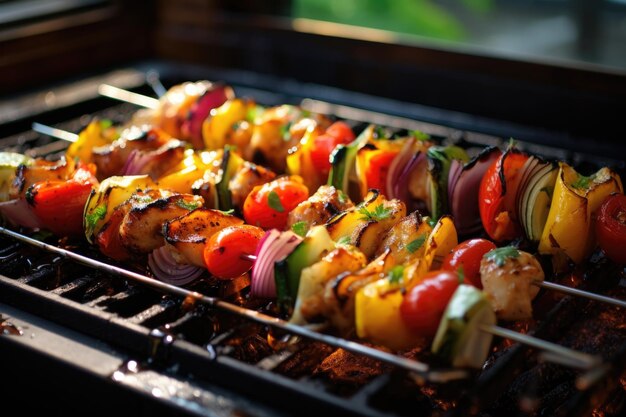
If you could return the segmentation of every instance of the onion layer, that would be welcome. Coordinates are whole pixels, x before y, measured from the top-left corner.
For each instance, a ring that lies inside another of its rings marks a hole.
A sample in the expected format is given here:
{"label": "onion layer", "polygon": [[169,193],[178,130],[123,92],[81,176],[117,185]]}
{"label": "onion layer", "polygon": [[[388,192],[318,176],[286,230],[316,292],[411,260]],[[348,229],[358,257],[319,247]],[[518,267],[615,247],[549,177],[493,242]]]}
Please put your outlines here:
{"label": "onion layer", "polygon": [[41,227],[41,224],[31,207],[26,200],[22,198],[16,199],[0,203],[0,212],[11,224],[31,229],[36,229]]}
{"label": "onion layer", "polygon": [[272,229],[267,231],[257,246],[256,257],[251,274],[251,295],[260,298],[272,298],[276,297],[275,273],[274,272],[275,262],[285,259],[304,238],[290,231],[282,232],[276,229]]}
{"label": "onion layer", "polygon": [[411,174],[425,157],[421,151],[414,152],[415,138],[409,138],[406,142],[401,150],[390,165],[386,181],[386,189],[388,194],[387,198],[390,199],[396,198],[408,205],[409,203],[409,189],[408,182]]}
{"label": "onion layer", "polygon": [[449,186],[448,190],[449,196],[450,211],[454,219],[454,223],[460,235],[465,235],[473,233],[479,230],[482,226],[478,201],[479,188],[482,179],[489,166],[500,156],[501,152],[495,147],[488,147],[471,161],[463,166],[454,159],[449,174]]}
{"label": "onion layer", "polygon": [[198,278],[206,269],[187,264],[178,264],[167,246],[161,246],[153,251],[148,257],[148,264],[155,277],[161,281],[178,286],[187,284]]}

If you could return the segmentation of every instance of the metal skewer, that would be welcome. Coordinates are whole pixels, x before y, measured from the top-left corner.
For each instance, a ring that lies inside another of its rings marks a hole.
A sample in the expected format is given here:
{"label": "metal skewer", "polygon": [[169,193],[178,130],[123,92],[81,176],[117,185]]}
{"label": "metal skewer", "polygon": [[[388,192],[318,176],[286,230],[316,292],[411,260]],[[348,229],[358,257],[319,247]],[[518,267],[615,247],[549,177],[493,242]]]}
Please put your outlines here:
{"label": "metal skewer", "polygon": [[167,90],[161,82],[160,78],[158,73],[154,71],[149,71],[146,76],[146,81],[154,91],[158,97],[161,97],[167,93]]}
{"label": "metal skewer", "polygon": [[155,110],[159,108],[159,100],[151,97],[136,93],[106,84],[101,84],[98,90],[99,94],[118,100],[138,105],[147,108]]}
{"label": "metal skewer", "polygon": [[45,135],[66,141],[71,142],[77,142],[79,135],[60,129],[34,122],[32,125],[32,129],[37,132]]}
{"label": "metal skewer", "polygon": [[[189,297],[195,300],[249,319],[261,324],[269,326],[355,353],[364,355],[415,373],[434,382],[444,382],[468,377],[468,371],[461,369],[432,369],[425,363],[398,356],[372,348],[341,338],[313,331],[305,327],[293,324],[281,319],[238,306],[213,297],[208,296],[160,281],[156,279],[96,260],[74,252],[48,244],[0,226],[0,233],[29,244],[97,269],[142,283],[163,292],[185,297]],[[602,362],[601,358],[580,352],[533,337],[496,326],[481,326],[479,330],[503,337],[544,350],[548,353],[543,358],[582,369],[590,369]]]}

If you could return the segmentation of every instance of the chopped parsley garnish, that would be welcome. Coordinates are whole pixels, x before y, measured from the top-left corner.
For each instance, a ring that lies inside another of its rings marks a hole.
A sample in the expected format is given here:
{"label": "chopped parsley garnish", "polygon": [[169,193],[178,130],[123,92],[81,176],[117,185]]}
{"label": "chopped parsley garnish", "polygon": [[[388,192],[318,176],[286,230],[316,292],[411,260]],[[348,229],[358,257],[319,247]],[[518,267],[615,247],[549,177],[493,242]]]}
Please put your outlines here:
{"label": "chopped parsley garnish", "polygon": [[459,284],[463,284],[465,279],[465,275],[463,265],[460,265],[458,269],[457,268],[457,273],[459,281]]}
{"label": "chopped parsley garnish", "polygon": [[342,204],[344,204],[348,202],[348,197],[342,190],[338,190],[338,201]]}
{"label": "chopped parsley garnish", "polygon": [[427,134],[418,130],[413,130],[409,132],[411,136],[417,139],[417,140],[424,141],[430,140],[431,136]]}
{"label": "chopped parsley garnish", "polygon": [[337,244],[342,245],[347,245],[351,244],[351,236],[347,235],[340,238],[337,242]]}
{"label": "chopped parsley garnish", "polygon": [[96,223],[105,218],[107,210],[107,205],[103,204],[94,208],[91,213],[86,214],[85,219],[87,229],[95,229]]}
{"label": "chopped parsley garnish", "polygon": [[178,206],[184,209],[191,210],[189,211],[194,210],[201,206],[201,203],[197,201],[190,201],[188,202],[184,200],[178,200],[176,203]]}
{"label": "chopped parsley garnish", "polygon": [[429,225],[430,227],[434,228],[436,225],[438,221],[437,219],[428,217],[424,219]]}
{"label": "chopped parsley garnish", "polygon": [[436,146],[431,146],[427,151],[427,156],[432,159],[435,159],[441,161],[447,160],[448,158],[442,147]]}
{"label": "chopped parsley garnish", "polygon": [[308,231],[308,225],[307,223],[303,221],[298,221],[300,222],[294,223],[291,227],[292,231],[298,235],[302,237],[305,237]]}
{"label": "chopped parsley garnish", "polygon": [[400,265],[396,265],[398,266],[393,267],[387,276],[388,279],[391,284],[399,284],[403,278],[404,266]]}
{"label": "chopped parsley garnish", "polygon": [[111,120],[107,119],[104,119],[99,122],[100,124],[100,128],[101,130],[105,130],[113,126],[113,122]]}
{"label": "chopped parsley garnish", "polygon": [[508,259],[513,258],[519,258],[520,254],[519,250],[514,247],[510,246],[507,246],[495,249],[494,249],[485,254],[484,258],[490,261],[495,262],[497,266],[501,267],[505,264]]}
{"label": "chopped parsley garnish", "polygon": [[289,122],[285,124],[280,126],[280,132],[281,136],[285,142],[289,141],[291,138],[291,134],[290,130],[292,123],[293,122]]}
{"label": "chopped parsley garnish", "polygon": [[577,189],[588,189],[595,178],[595,175],[587,176],[581,175],[579,174],[577,179],[572,183],[571,182],[571,187]]}
{"label": "chopped parsley garnish", "polygon": [[408,243],[405,247],[406,250],[411,253],[414,253],[422,247],[425,242],[427,238],[427,234],[422,234],[412,241]]}
{"label": "chopped parsley garnish", "polygon": [[136,202],[143,203],[149,203],[154,201],[154,200],[151,196],[147,195],[135,195],[132,197]]}
{"label": "chopped parsley garnish", "polygon": [[235,210],[234,209],[231,209],[227,210],[217,210],[219,211],[226,215],[230,215],[234,214]]}
{"label": "chopped parsley garnish", "polygon": [[359,220],[374,221],[378,221],[386,219],[390,217],[392,213],[392,208],[387,208],[380,204],[370,211],[365,207],[359,208],[359,213],[363,215]]}
{"label": "chopped parsley garnish", "polygon": [[276,211],[280,213],[284,212],[284,208],[280,200],[279,196],[276,192],[272,190],[268,195],[268,203],[269,207]]}

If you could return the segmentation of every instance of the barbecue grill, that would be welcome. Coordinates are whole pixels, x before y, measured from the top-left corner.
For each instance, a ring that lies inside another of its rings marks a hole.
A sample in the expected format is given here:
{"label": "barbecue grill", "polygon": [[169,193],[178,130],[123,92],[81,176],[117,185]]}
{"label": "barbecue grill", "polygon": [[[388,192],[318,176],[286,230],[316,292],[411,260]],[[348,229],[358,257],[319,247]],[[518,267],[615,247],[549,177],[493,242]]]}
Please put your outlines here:
{"label": "barbecue grill", "polygon": [[[587,371],[552,362],[538,350],[499,337],[482,372],[437,368],[437,372],[423,372],[415,365],[406,365],[402,358],[372,357],[372,352],[339,340],[273,326],[207,302],[207,298],[237,304],[246,299],[249,288],[239,279],[225,286],[209,279],[197,280],[179,291],[142,282],[143,266],[126,265],[126,274],[97,263],[111,263],[80,243],[38,235],[39,245],[17,233],[0,235],[0,351],[3,357],[3,407],[56,414],[93,414],[261,416],[338,414],[359,416],[470,415],[620,415],[625,406],[626,334],[623,309],[579,298],[543,291],[536,303],[538,323],[517,324],[515,330],[524,332],[533,327],[535,336],[603,358],[602,365]],[[32,122],[45,123],[70,132],[79,132],[94,116],[123,123],[138,109],[135,105],[115,102],[98,94],[98,86],[108,84],[154,97],[146,77],[155,72],[165,86],[196,79],[221,80],[233,86],[237,96],[251,96],[264,105],[292,103],[309,110],[345,118],[358,127],[370,122],[401,130],[418,129],[446,142],[465,146],[502,145],[515,136],[522,148],[540,155],[569,161],[582,170],[611,165],[625,179],[626,167],[622,156],[626,146],[608,134],[617,132],[612,105],[624,98],[623,76],[589,71],[587,79],[602,80],[599,90],[618,85],[605,96],[577,90],[572,93],[581,104],[595,103],[607,112],[564,126],[564,120],[542,120],[532,110],[516,116],[495,113],[495,103],[474,113],[466,109],[471,103],[444,97],[435,104],[427,94],[423,101],[410,99],[389,81],[383,94],[378,86],[365,86],[355,80],[338,89],[339,80],[320,80],[306,71],[296,79],[293,67],[268,75],[276,63],[268,62],[252,71],[227,60],[235,54],[224,52],[222,61],[198,62],[174,48],[183,44],[193,51],[211,39],[217,50],[226,51],[239,43],[188,33],[192,28],[236,34],[265,33],[265,37],[246,50],[251,59],[259,59],[268,38],[284,40],[285,29],[224,12],[213,15],[209,30],[200,17],[164,17],[153,34],[159,41],[156,56],[167,59],[121,62],[117,67],[73,73],[71,78],[38,87],[0,102],[0,148],[54,159],[68,144],[33,131]],[[580,273],[560,278],[587,290],[626,300],[626,271],[597,255]],[[380,52],[380,43],[338,39],[338,50],[361,46]],[[553,87],[535,95],[557,100],[560,93]],[[293,52],[271,58],[294,66]],[[408,363],[426,357],[426,352],[411,352]],[[405,78],[408,66],[386,71]],[[311,42],[315,35],[298,33],[299,41]],[[316,48],[331,50],[330,39],[315,34],[328,44]],[[472,89],[472,75],[467,74],[465,88]],[[508,83],[502,95],[520,87]],[[247,305],[263,313],[267,305]],[[191,2],[187,5],[203,11],[199,3]]]}

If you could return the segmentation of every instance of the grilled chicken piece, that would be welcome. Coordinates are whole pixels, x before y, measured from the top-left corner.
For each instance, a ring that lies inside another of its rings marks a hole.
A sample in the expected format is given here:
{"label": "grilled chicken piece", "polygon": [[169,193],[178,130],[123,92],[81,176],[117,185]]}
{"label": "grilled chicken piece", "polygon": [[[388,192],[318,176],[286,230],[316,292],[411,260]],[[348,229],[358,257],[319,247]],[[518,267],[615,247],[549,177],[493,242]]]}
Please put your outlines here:
{"label": "grilled chicken piece", "polygon": [[243,166],[238,170],[229,183],[229,188],[231,195],[232,203],[238,208],[239,212],[243,212],[243,205],[247,196],[255,186],[267,183],[275,179],[276,175],[274,172],[266,168],[244,160]]}
{"label": "grilled chicken piece", "polygon": [[164,236],[167,243],[171,245],[177,250],[172,252],[175,257],[180,257],[177,261],[190,264],[201,267],[205,266],[203,259],[203,252],[206,241],[214,234],[226,227],[243,224],[243,220],[237,217],[230,215],[218,210],[199,208],[181,216],[165,222],[163,229]]}
{"label": "grilled chicken piece", "polygon": [[121,175],[137,175],[148,174],[154,181],[175,167],[185,158],[186,143],[176,139],[170,139],[157,149],[151,150],[136,150],[132,151],[125,165],[122,169]]}
{"label": "grilled chicken piece", "polygon": [[532,318],[532,301],[540,290],[532,282],[544,280],[544,273],[540,264],[534,256],[526,252],[508,248],[500,248],[495,250],[511,249],[510,254],[498,258],[486,256],[482,259],[480,267],[481,280],[484,290],[490,299],[498,318],[505,320],[520,320]]}
{"label": "grilled chicken piece", "polygon": [[324,301],[324,290],[326,283],[344,272],[353,272],[363,268],[366,265],[367,259],[360,251],[353,247],[349,246],[340,246],[329,253],[316,263],[302,270],[298,291],[298,295],[293,314],[290,321],[296,324],[304,324],[308,322],[314,322],[321,317],[323,317]]}
{"label": "grilled chicken piece", "polygon": [[303,222],[307,224],[307,230],[316,225],[325,224],[332,216],[355,206],[347,195],[339,191],[333,186],[324,185],[318,188],[317,192],[301,203],[289,213],[288,222],[288,227],[296,223]]}
{"label": "grilled chicken piece", "polygon": [[246,150],[245,159],[257,162],[268,166],[277,173],[284,173],[286,169],[286,158],[291,148],[297,147],[307,129],[312,128],[323,132],[331,121],[324,116],[304,117],[302,111],[297,107],[289,105],[282,105],[265,110],[259,122],[254,127],[249,146]]}
{"label": "grilled chicken piece", "polygon": [[[432,229],[428,224],[424,223],[422,217],[417,210],[406,216],[397,223],[388,231],[383,240],[378,247],[375,256],[379,256],[389,250],[394,259],[396,264],[407,264],[412,260],[420,257],[424,254],[426,245],[425,244]],[[416,244],[413,242],[423,242],[421,246],[408,248],[410,244]]]}
{"label": "grilled chicken piece", "polygon": [[136,193],[129,200],[131,206],[121,223],[119,230],[121,244],[133,253],[149,253],[153,250],[165,244],[162,230],[164,225],[167,221],[181,216],[203,205],[203,198],[187,194],[176,194],[160,190],[156,193]]}
{"label": "grilled chicken piece", "polygon": [[93,149],[92,158],[98,169],[98,180],[112,176],[121,174],[131,153],[139,151],[146,151],[155,150],[166,144],[172,137],[160,129],[146,125],[140,127],[134,126],[124,130],[119,138],[109,145],[98,147]]}
{"label": "grilled chicken piece", "polygon": [[348,334],[354,327],[354,322],[355,316],[354,309],[355,297],[358,290],[370,283],[383,278],[386,274],[395,264],[390,252],[386,252],[361,269],[355,272],[345,272],[332,279],[326,283],[324,291],[323,308],[323,315],[328,318],[335,328],[344,334]]}

